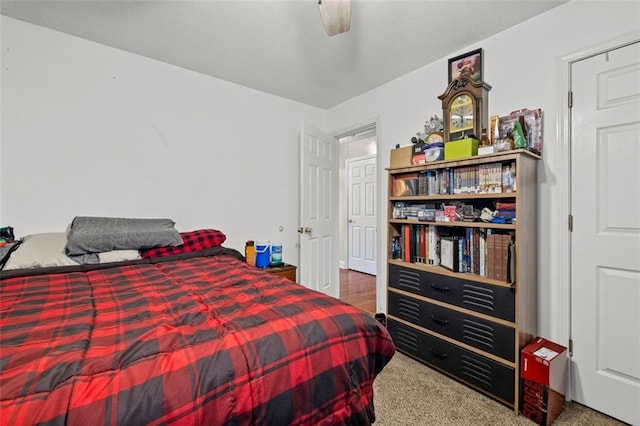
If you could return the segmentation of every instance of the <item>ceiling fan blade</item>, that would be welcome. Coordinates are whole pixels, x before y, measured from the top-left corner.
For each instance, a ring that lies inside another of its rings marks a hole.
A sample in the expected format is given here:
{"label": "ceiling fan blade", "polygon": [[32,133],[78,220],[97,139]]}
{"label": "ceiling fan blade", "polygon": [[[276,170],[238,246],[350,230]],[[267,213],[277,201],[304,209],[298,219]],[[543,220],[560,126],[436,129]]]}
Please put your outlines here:
{"label": "ceiling fan blade", "polygon": [[319,0],[318,4],[323,25],[328,35],[331,36],[345,32],[350,29],[351,13],[351,4],[350,0]]}

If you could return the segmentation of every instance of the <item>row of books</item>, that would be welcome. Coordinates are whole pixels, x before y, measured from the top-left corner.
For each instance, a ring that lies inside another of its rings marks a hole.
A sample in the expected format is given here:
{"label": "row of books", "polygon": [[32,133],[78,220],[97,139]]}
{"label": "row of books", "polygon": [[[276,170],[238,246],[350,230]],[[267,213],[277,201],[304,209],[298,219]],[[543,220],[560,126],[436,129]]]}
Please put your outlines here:
{"label": "row of books", "polygon": [[401,232],[399,236],[393,237],[391,250],[393,259],[398,259],[406,262],[426,264],[436,266],[440,264],[439,251],[438,230],[435,226],[429,225],[415,225],[405,224],[401,226]]}
{"label": "row of books", "polygon": [[515,243],[510,233],[499,233],[496,229],[474,228],[441,228],[436,225],[418,224],[402,224],[400,230],[400,235],[393,237],[391,250],[392,258],[402,260],[406,262],[424,264],[434,266],[442,266],[455,272],[470,273],[504,282],[515,283]]}
{"label": "row of books", "polygon": [[516,166],[515,162],[506,163],[497,162],[493,163],[425,171],[413,174],[398,176],[393,179],[392,196],[445,195],[516,192],[515,182]]}

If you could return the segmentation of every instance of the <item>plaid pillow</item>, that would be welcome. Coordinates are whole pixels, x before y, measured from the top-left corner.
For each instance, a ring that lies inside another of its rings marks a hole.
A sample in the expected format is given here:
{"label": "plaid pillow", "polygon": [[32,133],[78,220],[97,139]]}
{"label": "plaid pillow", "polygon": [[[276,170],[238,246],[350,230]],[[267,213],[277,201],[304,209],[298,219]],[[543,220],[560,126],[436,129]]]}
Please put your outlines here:
{"label": "plaid pillow", "polygon": [[140,250],[140,254],[142,258],[148,258],[168,256],[182,253],[186,253],[220,246],[226,241],[226,235],[219,230],[211,229],[203,229],[194,231],[179,233],[184,243],[178,246],[169,246]]}

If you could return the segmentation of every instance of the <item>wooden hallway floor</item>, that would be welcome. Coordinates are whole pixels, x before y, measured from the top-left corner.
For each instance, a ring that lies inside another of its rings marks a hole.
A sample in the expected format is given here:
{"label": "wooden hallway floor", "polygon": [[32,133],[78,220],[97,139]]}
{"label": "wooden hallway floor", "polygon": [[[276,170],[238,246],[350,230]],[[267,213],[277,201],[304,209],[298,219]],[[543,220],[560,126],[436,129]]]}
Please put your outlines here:
{"label": "wooden hallway floor", "polygon": [[340,269],[340,299],[369,313],[374,315],[376,311],[376,276],[363,273],[347,269]]}

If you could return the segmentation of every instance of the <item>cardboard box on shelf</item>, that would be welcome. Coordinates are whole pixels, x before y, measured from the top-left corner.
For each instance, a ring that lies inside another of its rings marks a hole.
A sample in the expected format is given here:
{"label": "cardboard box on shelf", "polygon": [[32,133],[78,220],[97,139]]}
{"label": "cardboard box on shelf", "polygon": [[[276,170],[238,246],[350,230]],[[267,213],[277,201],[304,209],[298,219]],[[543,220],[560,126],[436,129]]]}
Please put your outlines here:
{"label": "cardboard box on shelf", "polygon": [[400,147],[390,150],[390,168],[408,167],[412,165],[413,144],[408,146]]}
{"label": "cardboard box on shelf", "polygon": [[563,346],[540,337],[536,337],[521,350],[520,387],[520,414],[541,425],[548,426],[560,415],[564,408],[566,391],[567,367],[567,348]]}

